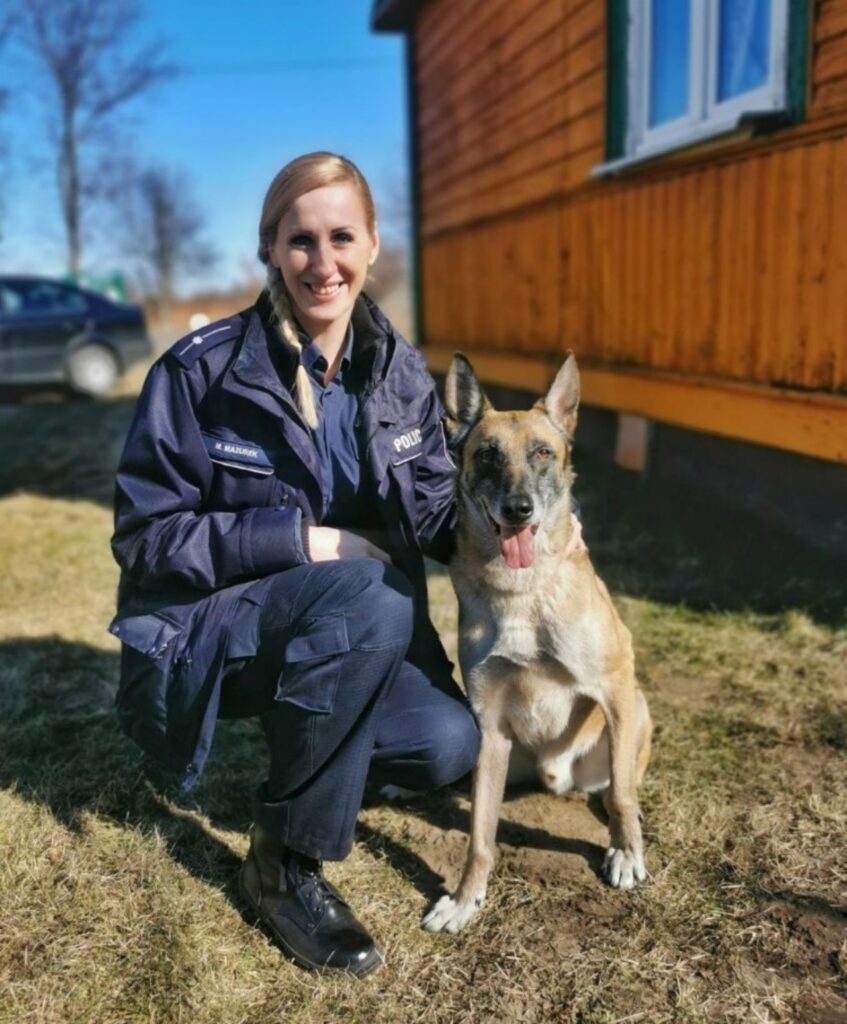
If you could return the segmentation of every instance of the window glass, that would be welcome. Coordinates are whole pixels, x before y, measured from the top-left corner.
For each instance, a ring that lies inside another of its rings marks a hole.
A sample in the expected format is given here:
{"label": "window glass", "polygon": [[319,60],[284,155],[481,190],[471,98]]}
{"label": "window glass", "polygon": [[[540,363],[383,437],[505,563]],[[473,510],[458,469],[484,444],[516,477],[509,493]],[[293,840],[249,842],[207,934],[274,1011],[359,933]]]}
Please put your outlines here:
{"label": "window glass", "polygon": [[[793,0],[608,0],[609,57],[608,66],[607,154],[615,168],[736,131],[747,119],[754,130],[767,121],[773,127],[772,114],[781,113],[794,122],[803,114],[809,27],[801,16],[803,5]],[[605,164],[597,172],[610,170]]]}
{"label": "window glass", "polygon": [[654,127],[673,121],[685,115],[690,107],[689,89],[690,42],[691,38],[691,0],[653,0],[650,25],[650,47],[651,53],[648,125]]}
{"label": "window glass", "polygon": [[12,315],[20,311],[22,304],[22,298],[19,292],[9,286],[0,286],[0,315]]}
{"label": "window glass", "polygon": [[87,303],[85,299],[80,293],[52,283],[34,282],[25,288],[23,296],[24,312],[55,314],[78,313],[87,311]]}
{"label": "window glass", "polygon": [[718,101],[723,101],[750,91],[766,83],[769,76],[770,22],[770,0],[720,0],[719,14],[718,69]]}

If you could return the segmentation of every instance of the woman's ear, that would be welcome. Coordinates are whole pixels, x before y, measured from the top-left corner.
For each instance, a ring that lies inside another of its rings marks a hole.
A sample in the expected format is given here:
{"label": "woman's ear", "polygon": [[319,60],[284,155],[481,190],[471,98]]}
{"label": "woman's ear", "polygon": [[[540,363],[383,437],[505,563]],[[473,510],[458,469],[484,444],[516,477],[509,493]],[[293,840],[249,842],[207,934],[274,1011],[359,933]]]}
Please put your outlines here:
{"label": "woman's ear", "polygon": [[376,223],[375,223],[372,237],[373,249],[368,261],[371,266],[375,263],[378,257],[380,247],[380,243],[378,229]]}

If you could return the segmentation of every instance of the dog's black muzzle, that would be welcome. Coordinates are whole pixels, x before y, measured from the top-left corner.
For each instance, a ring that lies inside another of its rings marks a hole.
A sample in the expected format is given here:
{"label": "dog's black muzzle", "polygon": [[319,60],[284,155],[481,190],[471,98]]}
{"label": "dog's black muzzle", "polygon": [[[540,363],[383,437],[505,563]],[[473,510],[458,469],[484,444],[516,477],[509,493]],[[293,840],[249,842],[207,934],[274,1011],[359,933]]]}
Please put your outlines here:
{"label": "dog's black muzzle", "polygon": [[521,526],[527,524],[534,514],[534,504],[530,495],[525,492],[514,492],[506,496],[501,505],[501,513],[505,525],[514,526]]}

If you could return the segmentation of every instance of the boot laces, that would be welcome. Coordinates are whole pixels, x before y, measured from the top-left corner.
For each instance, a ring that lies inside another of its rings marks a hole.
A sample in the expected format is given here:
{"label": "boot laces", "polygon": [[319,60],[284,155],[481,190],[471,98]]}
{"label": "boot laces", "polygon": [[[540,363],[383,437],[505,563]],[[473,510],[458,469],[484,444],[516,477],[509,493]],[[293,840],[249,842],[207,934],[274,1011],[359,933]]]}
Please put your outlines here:
{"label": "boot laces", "polygon": [[314,914],[318,914],[326,904],[327,900],[332,899],[346,906],[345,902],[337,891],[326,879],[323,874],[321,861],[316,859],[303,856],[298,856],[296,860],[297,868],[297,874],[302,886],[301,890],[308,903],[310,911]]}

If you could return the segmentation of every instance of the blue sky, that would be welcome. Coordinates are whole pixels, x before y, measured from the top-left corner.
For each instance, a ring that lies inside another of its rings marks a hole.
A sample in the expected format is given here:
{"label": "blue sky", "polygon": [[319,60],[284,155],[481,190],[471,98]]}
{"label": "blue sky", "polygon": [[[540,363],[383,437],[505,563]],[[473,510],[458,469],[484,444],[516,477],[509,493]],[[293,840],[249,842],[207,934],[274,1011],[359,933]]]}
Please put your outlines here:
{"label": "blue sky", "polygon": [[[402,36],[371,33],[369,27],[371,0],[300,0],[218,0],[214,3],[182,0],[147,0],[144,34],[166,40],[165,56],[183,71],[126,110],[131,115],[122,130],[139,161],[166,165],[183,172],[207,218],[209,237],[222,256],[210,283],[223,285],[242,278],[254,261],[256,225],[264,191],[277,169],[290,158],[313,149],[331,149],[353,158],[369,179],[377,199],[405,194],[407,171],[405,75]],[[55,274],[63,271],[63,241],[52,171],[38,142],[42,133],[40,104],[23,72],[8,62],[4,79],[13,89],[13,107],[0,124],[10,137],[12,150],[6,194],[5,234],[0,244],[0,271],[38,271]],[[387,200],[383,205],[386,220],[391,207]],[[89,248],[92,259],[99,246]]]}

